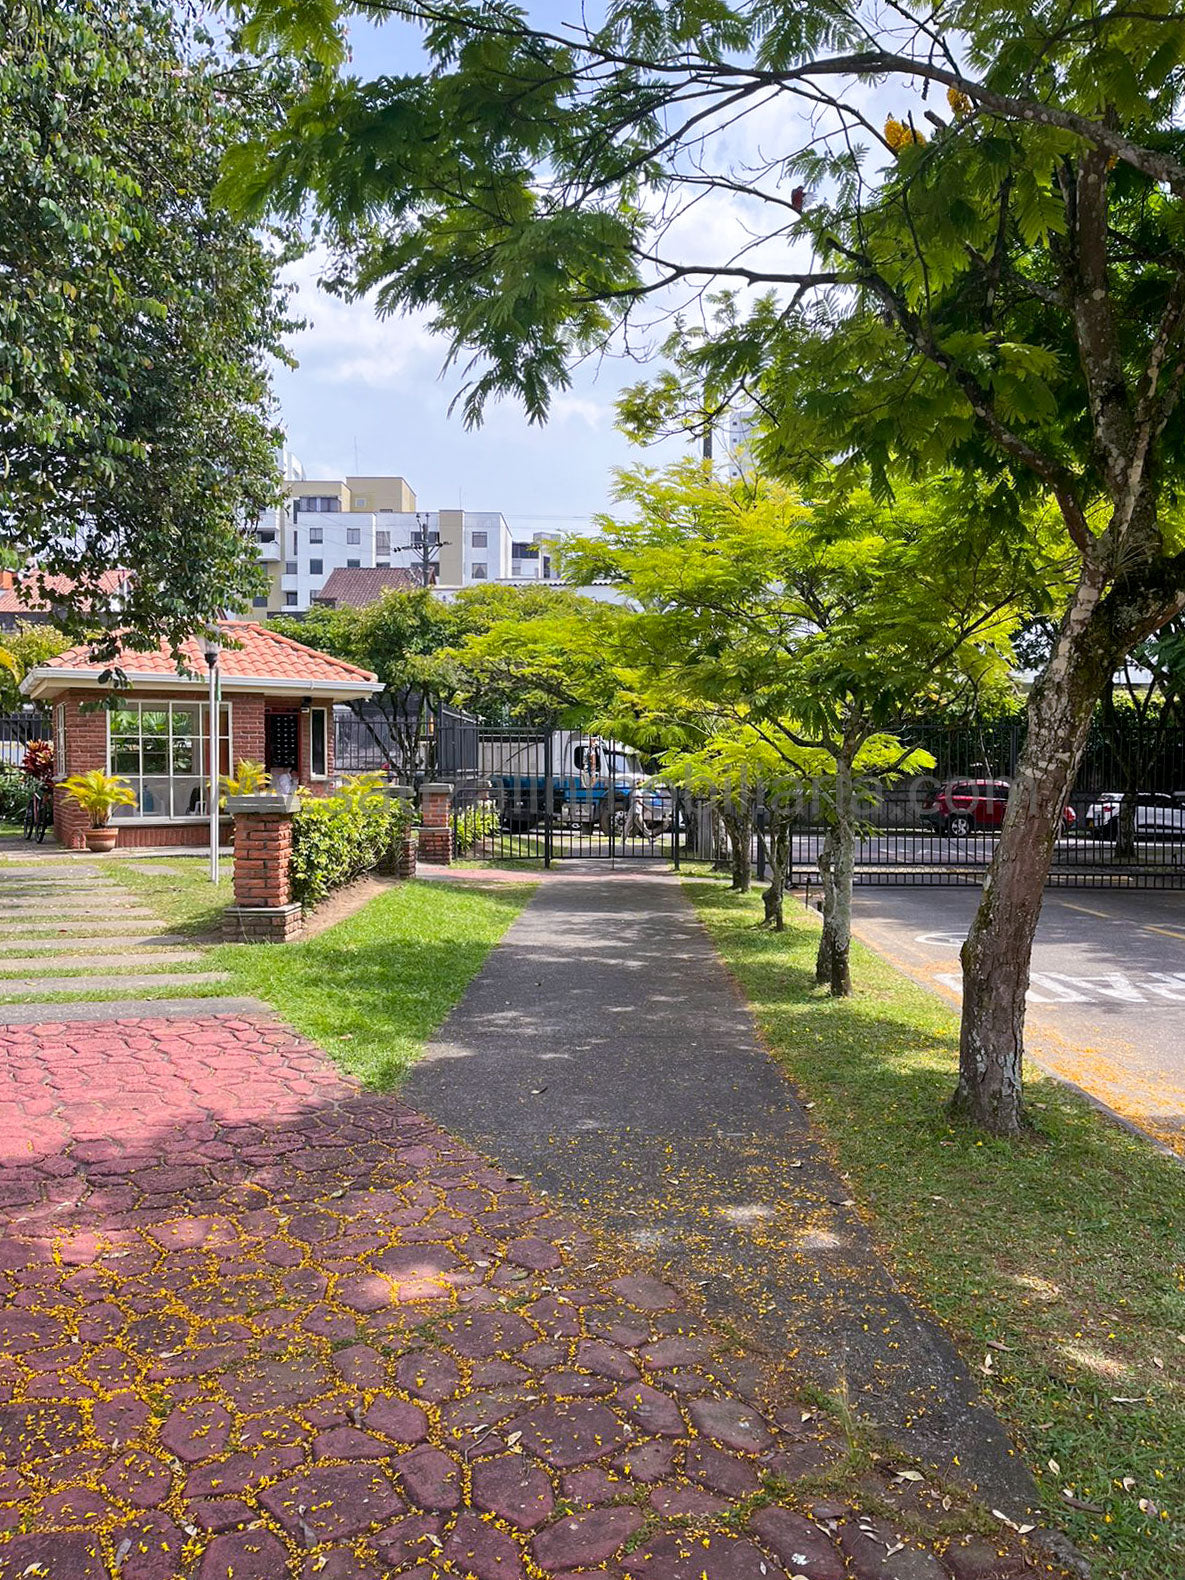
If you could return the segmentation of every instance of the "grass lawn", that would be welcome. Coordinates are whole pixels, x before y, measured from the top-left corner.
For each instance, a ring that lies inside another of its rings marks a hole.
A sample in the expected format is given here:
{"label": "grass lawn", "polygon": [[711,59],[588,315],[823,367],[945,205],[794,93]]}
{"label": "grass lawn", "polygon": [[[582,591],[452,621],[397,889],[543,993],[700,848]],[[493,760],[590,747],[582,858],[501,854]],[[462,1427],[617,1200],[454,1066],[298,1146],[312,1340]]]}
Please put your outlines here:
{"label": "grass lawn", "polygon": [[[395,1084],[460,997],[487,954],[530,897],[531,883],[452,884],[421,881],[398,885],[374,898],[352,916],[303,943],[284,945],[218,944],[208,950],[203,968],[226,970],[232,979],[211,991],[256,996],[271,1004],[283,1019],[327,1051],[346,1070],[371,1087],[386,1088]],[[232,902],[231,861],[224,860],[218,890],[209,885],[207,857],[105,862],[104,870],[144,898],[170,930],[196,937],[217,935],[223,909]]]}
{"label": "grass lawn", "polygon": [[256,995],[272,1004],[282,1018],[331,1054],[341,1067],[370,1087],[387,1088],[395,1084],[460,997],[489,952],[529,898],[532,886],[502,882],[488,887],[414,880],[391,888],[350,917],[304,943],[285,945],[226,945],[210,950],[210,965],[227,969],[234,979],[225,991]]}
{"label": "grass lawn", "polygon": [[1185,1171],[1045,1077],[1030,1073],[1027,1091],[1039,1134],[1020,1143],[986,1140],[947,1119],[943,1105],[955,1085],[958,1027],[953,1011],[857,943],[853,950],[854,998],[832,1002],[812,985],[818,920],[788,898],[786,933],[757,931],[760,898],[733,896],[722,881],[695,876],[685,887],[756,1012],[761,1035],[809,1103],[889,1265],[917,1300],[935,1312],[954,1334],[996,1412],[1009,1424],[1041,1486],[1054,1519],[1095,1562],[1094,1580],[1169,1580],[1185,1567]]}
{"label": "grass lawn", "polygon": [[220,877],[217,887],[209,882],[209,854],[191,857],[147,858],[121,858],[116,855],[104,859],[101,869],[104,875],[123,884],[153,909],[170,931],[198,937],[220,937],[222,912],[233,902],[233,860],[224,857],[220,864]]}

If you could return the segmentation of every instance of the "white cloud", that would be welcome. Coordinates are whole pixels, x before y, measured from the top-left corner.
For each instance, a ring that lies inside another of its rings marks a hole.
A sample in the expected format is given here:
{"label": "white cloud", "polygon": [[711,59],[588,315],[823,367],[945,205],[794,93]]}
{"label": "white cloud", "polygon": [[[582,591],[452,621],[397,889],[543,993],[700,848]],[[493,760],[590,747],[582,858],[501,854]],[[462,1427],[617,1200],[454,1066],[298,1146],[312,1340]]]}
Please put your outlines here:
{"label": "white cloud", "polygon": [[306,317],[309,325],[292,337],[291,348],[303,370],[328,383],[353,383],[376,389],[405,386],[409,376],[435,381],[447,354],[447,342],[430,331],[423,316],[379,318],[369,301],[348,302],[321,289],[317,281],[327,265],[324,253],[311,252],[286,271],[288,280],[298,288],[293,304],[296,315]]}

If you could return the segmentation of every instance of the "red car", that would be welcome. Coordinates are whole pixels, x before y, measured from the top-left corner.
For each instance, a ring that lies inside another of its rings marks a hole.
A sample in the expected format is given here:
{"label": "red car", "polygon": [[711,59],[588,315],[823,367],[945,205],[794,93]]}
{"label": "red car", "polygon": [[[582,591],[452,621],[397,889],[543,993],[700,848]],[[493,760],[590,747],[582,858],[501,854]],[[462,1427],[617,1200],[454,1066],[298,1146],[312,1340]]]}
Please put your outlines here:
{"label": "red car", "polygon": [[[1003,821],[1011,784],[1005,779],[951,779],[929,794],[921,813],[922,819],[935,827],[936,832],[962,838],[976,832],[988,832],[999,829]],[[1067,805],[1062,813],[1063,833],[1071,830],[1076,822],[1076,813]]]}

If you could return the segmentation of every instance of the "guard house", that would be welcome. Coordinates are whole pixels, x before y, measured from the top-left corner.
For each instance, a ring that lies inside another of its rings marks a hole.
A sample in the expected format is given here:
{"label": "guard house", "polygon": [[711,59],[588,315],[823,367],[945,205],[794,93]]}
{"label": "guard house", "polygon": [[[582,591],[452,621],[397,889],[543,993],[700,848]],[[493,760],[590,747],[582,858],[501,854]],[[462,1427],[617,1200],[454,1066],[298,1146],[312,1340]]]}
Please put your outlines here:
{"label": "guard house", "polygon": [[[56,779],[97,768],[124,778],[135,791],[135,804],[114,810],[121,846],[202,846],[208,842],[209,711],[207,666],[201,641],[185,642],[179,663],[164,645],[152,652],[124,651],[118,659],[128,686],[108,708],[109,687],[98,680],[108,665],[91,660],[86,647],[74,647],[30,671],[20,689],[52,714]],[[220,626],[220,704],[216,735],[218,773],[226,776],[244,760],[263,761],[276,787],[324,793],[333,786],[334,703],[372,696],[381,686],[369,671],[296,642],[258,624],[227,621]],[[63,847],[82,848],[86,815],[58,788],[55,792],[55,833]]]}

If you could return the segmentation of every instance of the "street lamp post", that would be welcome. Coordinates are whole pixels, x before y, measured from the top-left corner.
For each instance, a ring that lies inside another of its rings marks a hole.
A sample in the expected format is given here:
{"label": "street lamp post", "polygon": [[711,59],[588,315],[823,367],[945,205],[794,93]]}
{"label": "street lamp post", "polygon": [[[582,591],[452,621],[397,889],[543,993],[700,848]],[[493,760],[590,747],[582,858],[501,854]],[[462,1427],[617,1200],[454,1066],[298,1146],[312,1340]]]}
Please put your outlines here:
{"label": "street lamp post", "polygon": [[219,825],[218,764],[219,742],[218,695],[220,643],[215,635],[209,635],[204,641],[204,653],[209,675],[208,725],[207,736],[209,792],[210,880],[215,885],[219,880]]}

